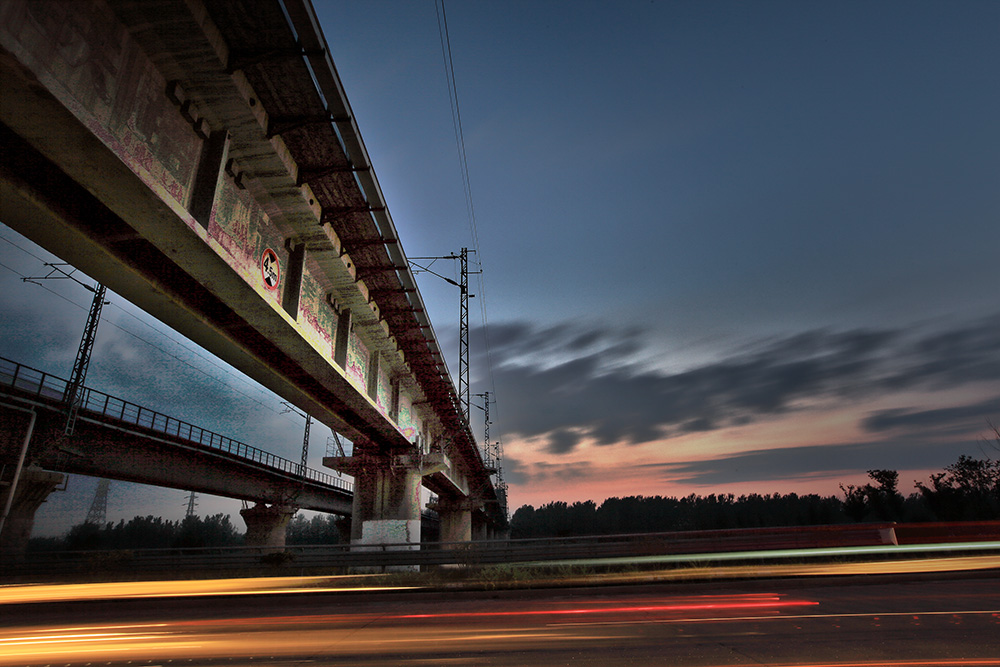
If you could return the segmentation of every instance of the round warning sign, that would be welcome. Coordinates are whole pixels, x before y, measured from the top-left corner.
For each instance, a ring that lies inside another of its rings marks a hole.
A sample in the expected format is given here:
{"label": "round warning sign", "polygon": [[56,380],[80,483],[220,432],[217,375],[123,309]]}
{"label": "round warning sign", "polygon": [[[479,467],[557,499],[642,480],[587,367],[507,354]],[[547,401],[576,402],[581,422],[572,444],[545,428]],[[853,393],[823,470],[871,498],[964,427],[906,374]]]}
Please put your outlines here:
{"label": "round warning sign", "polygon": [[275,251],[270,248],[266,248],[261,255],[260,265],[262,278],[268,290],[273,290],[277,289],[280,279],[280,267],[278,257]]}

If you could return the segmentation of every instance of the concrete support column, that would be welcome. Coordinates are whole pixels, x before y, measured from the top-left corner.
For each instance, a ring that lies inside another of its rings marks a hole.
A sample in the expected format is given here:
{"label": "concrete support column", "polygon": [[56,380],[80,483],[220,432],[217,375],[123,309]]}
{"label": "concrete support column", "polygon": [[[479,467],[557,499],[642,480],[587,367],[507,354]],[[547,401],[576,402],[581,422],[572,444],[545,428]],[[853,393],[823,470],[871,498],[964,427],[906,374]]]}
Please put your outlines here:
{"label": "concrete support column", "polygon": [[421,517],[420,494],[422,478],[445,468],[446,464],[440,455],[418,453],[415,449],[405,453],[380,453],[373,443],[355,442],[355,456],[345,457],[324,457],[324,466],[341,471],[354,477],[354,493],[351,522],[351,543],[358,545],[395,544],[409,545],[404,548],[418,548],[421,535]]}
{"label": "concrete support column", "polygon": [[[473,512],[476,508],[475,504],[466,499],[458,501],[439,501],[435,508],[440,518],[440,542],[468,542],[472,540],[473,532]],[[456,548],[460,545],[449,545],[449,548]]]}
{"label": "concrete support column", "polygon": [[472,521],[472,535],[471,539],[478,541],[484,541],[488,539],[488,525],[483,514],[477,512]]}
{"label": "concrete support column", "polygon": [[281,505],[266,505],[262,503],[257,503],[253,507],[242,509],[240,513],[246,523],[247,529],[245,540],[246,546],[270,547],[277,550],[283,549],[286,543],[287,529],[288,524],[297,509],[292,507]]}
{"label": "concrete support column", "polygon": [[419,497],[422,477],[419,468],[407,465],[395,466],[383,460],[371,466],[364,467],[355,474],[355,481],[352,517],[351,543],[364,545],[398,543],[417,545],[420,541],[420,527],[421,521]]}
{"label": "concrete support column", "polygon": [[47,471],[35,466],[28,466],[22,470],[18,480],[14,497],[0,537],[0,552],[4,559],[9,558],[23,560],[32,529],[36,512],[54,490],[62,484],[65,478],[64,474]]}
{"label": "concrete support column", "polygon": [[341,544],[346,544],[350,543],[352,521],[350,516],[341,516],[334,521],[338,532],[338,542]]}

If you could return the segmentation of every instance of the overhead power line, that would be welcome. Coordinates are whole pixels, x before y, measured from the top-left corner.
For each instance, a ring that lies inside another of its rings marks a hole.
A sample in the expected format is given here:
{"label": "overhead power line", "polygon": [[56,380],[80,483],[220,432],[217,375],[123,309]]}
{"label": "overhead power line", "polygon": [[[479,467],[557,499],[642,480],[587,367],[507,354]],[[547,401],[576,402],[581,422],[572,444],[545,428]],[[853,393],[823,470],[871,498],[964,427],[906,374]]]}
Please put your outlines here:
{"label": "overhead power line", "polygon": [[495,395],[496,391],[492,366],[492,357],[489,340],[486,295],[482,255],[479,238],[463,129],[448,23],[445,0],[436,0],[435,4],[445,72],[459,161],[464,194],[466,202],[473,247],[479,269],[477,273],[479,302],[483,326],[489,384]]}
{"label": "overhead power line", "polygon": [[[484,276],[483,257],[480,246],[477,224],[463,130],[457,85],[445,4],[445,0],[435,0],[435,4],[446,77],[463,185],[467,208],[473,247],[479,269],[477,273],[479,300],[489,383],[494,397],[497,395],[493,370],[493,366],[487,314],[486,288]],[[466,385],[465,414],[468,421],[468,390]],[[505,505],[506,486],[501,479]],[[465,334],[465,346],[468,342],[467,328]],[[498,446],[502,448],[502,444],[498,441]],[[468,311],[463,311],[466,317]]]}

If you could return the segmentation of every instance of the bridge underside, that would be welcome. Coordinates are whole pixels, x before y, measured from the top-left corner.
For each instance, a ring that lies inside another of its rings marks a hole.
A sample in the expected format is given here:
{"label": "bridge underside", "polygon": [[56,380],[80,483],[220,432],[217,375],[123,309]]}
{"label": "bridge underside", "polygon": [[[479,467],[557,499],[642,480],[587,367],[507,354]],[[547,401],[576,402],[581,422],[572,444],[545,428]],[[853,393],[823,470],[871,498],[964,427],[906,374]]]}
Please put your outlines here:
{"label": "bridge underside", "polygon": [[[263,503],[284,505],[342,515],[351,515],[353,493],[346,490],[338,492],[263,466],[254,466],[236,456],[191,443],[179,438],[136,426],[115,425],[84,414],[78,420],[73,439],[64,435],[66,417],[64,412],[38,406],[36,422],[31,440],[31,461],[44,469],[67,473],[88,475]],[[16,459],[16,452],[24,435],[23,429],[0,429],[0,452],[5,460]],[[25,420],[18,413],[0,405],[0,422],[11,425]]]}
{"label": "bridge underside", "polygon": [[[410,471],[457,513],[477,512],[502,526],[496,494],[459,406],[356,127],[308,0],[168,0],[152,3],[136,0],[11,0],[0,7],[0,219],[339,432],[369,448],[391,473],[393,462],[410,456]],[[281,278],[265,276],[265,257],[273,257]],[[445,465],[424,465],[437,455]],[[93,454],[112,469],[115,461]]]}

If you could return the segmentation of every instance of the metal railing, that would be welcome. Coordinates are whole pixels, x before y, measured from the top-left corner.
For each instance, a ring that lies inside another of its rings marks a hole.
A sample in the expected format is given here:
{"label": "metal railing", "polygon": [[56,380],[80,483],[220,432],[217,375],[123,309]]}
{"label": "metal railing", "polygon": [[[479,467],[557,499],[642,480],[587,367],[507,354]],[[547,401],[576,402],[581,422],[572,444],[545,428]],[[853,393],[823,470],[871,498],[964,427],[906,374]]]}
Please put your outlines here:
{"label": "metal railing", "polygon": [[[81,397],[80,410],[91,415],[98,415],[167,435],[243,459],[323,485],[351,492],[354,484],[334,475],[303,466],[299,463],[283,458],[233,439],[114,396],[86,387],[79,389]],[[29,394],[54,401],[62,401],[68,381],[0,356],[0,386],[8,386]]]}

